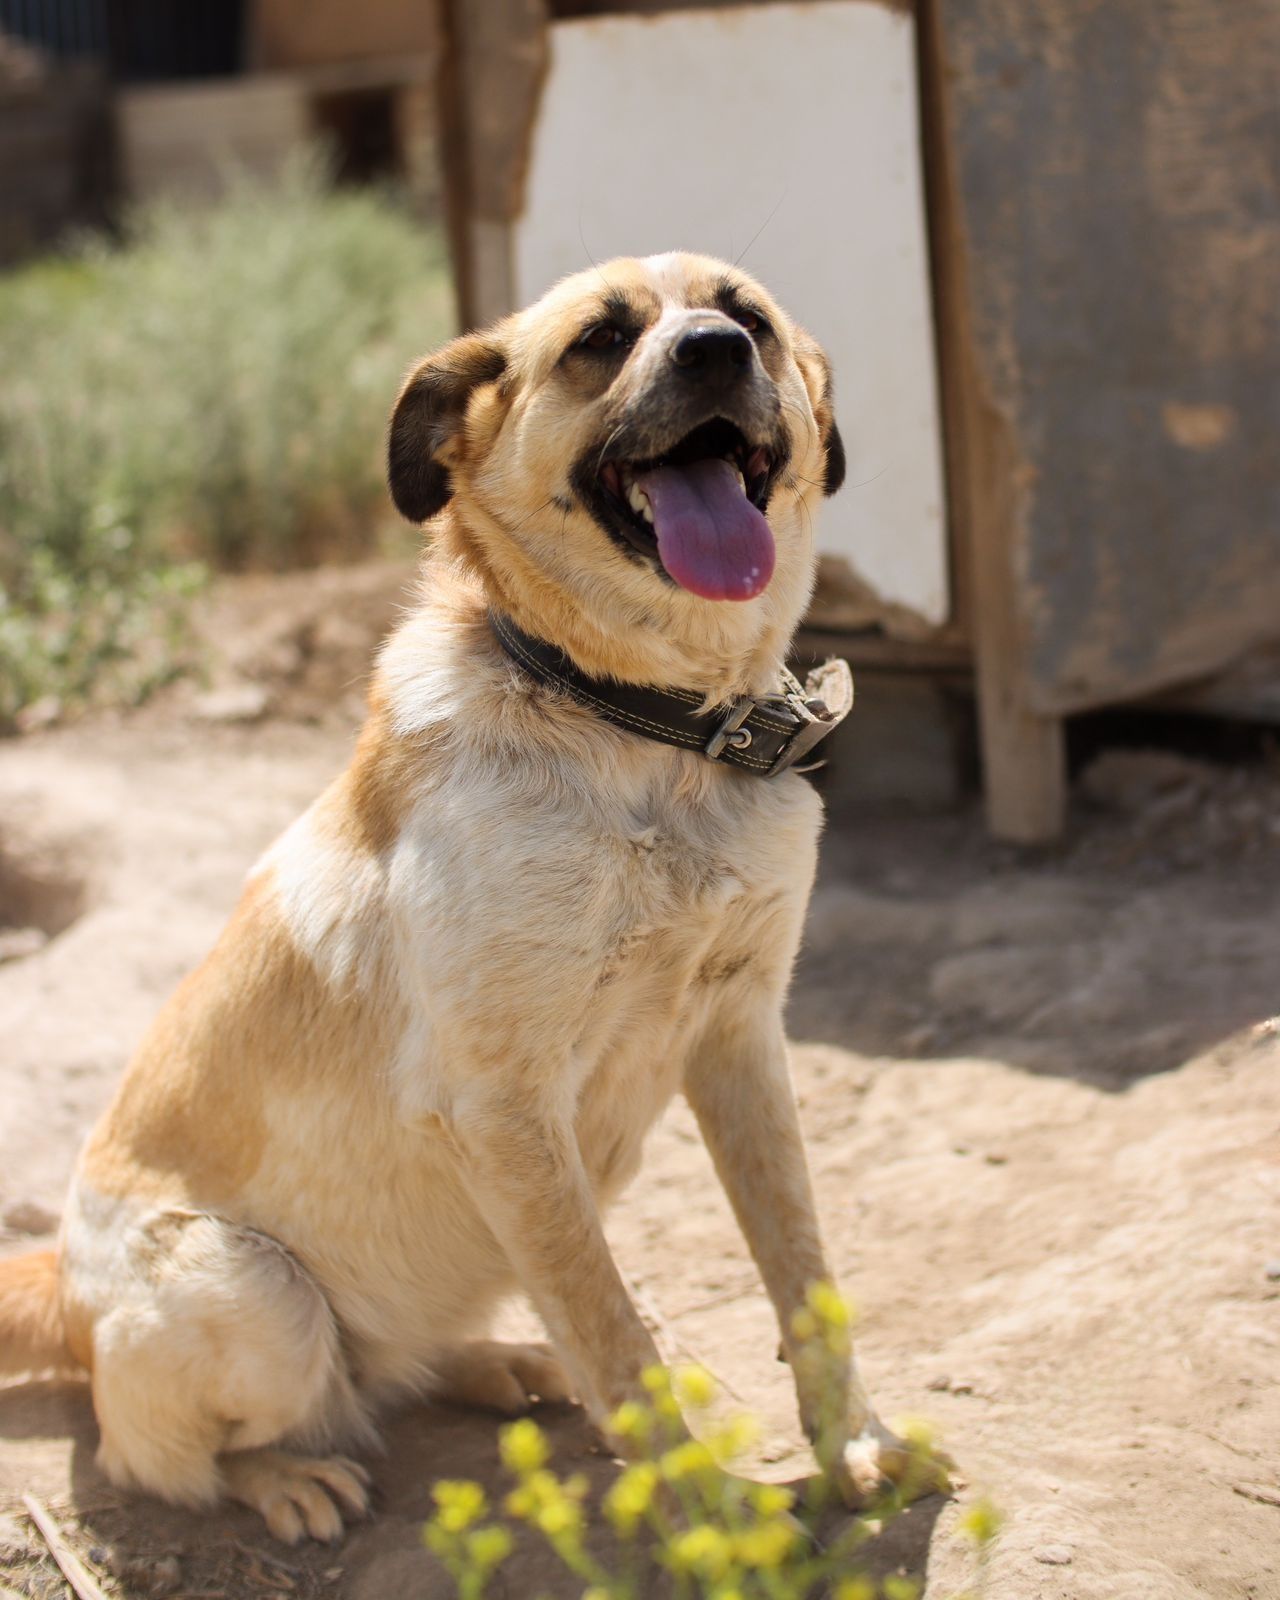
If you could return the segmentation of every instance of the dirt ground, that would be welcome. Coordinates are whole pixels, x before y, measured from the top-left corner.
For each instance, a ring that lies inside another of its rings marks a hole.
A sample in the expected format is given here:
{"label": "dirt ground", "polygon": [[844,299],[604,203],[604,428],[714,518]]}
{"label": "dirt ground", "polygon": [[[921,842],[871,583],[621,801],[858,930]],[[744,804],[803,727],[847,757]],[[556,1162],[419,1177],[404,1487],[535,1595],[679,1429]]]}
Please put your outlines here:
{"label": "dirt ground", "polygon": [[[955,1521],[968,1495],[990,1492],[1007,1518],[984,1579],[989,1600],[1280,1600],[1280,1020],[1280,774],[1119,753],[1098,759],[1077,787],[1070,836],[1055,850],[1028,856],[987,842],[977,814],[836,817],[830,830],[790,1013],[796,1079],[822,1214],[836,1267],[860,1306],[860,1358],[883,1413],[931,1417],[960,1465],[964,1486],[954,1501],[925,1500],[890,1530],[877,1561],[924,1577],[929,1600],[947,1600],[976,1577]],[[369,642],[393,615],[400,570],[374,566],[226,588],[205,617],[219,656],[211,685],[181,688],[142,712],[34,732],[0,747],[0,1097],[0,1250],[24,1249],[52,1229],[77,1146],[156,1007],[213,940],[255,855],[340,766],[352,742]],[[111,1594],[445,1599],[451,1589],[418,1538],[433,1479],[467,1474],[500,1486],[492,1418],[418,1405],[389,1420],[375,1517],[334,1549],[285,1550],[245,1511],[199,1519],[114,1492],[93,1466],[94,1422],[83,1385],[46,1383],[0,1388],[0,1595],[61,1596],[67,1592],[21,1509],[24,1491],[44,1500]],[[608,1222],[618,1258],[667,1355],[700,1359],[765,1423],[757,1469],[790,1480],[806,1467],[768,1307],[685,1107],[676,1105],[653,1137],[644,1172]],[[598,1489],[614,1471],[573,1410],[545,1414],[561,1470],[584,1469]],[[532,1552],[494,1590],[511,1598],[575,1594]]]}

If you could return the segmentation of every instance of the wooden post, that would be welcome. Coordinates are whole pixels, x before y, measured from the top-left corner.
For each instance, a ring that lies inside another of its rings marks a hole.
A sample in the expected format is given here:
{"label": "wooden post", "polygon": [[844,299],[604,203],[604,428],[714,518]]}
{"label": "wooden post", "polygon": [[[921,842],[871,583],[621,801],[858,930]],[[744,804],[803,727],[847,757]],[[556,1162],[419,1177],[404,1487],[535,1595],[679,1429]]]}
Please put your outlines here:
{"label": "wooden post", "polygon": [[1044,843],[1061,833],[1066,813],[1065,744],[1061,719],[1035,712],[1028,698],[1027,643],[1019,606],[1020,466],[1011,427],[994,404],[979,366],[971,319],[967,248],[948,131],[948,89],[938,0],[920,0],[917,9],[920,48],[922,116],[948,489],[949,517],[958,628],[971,638],[975,657],[985,796],[989,827],[996,837],[1019,843]]}
{"label": "wooden post", "polygon": [[543,0],[445,0],[449,49],[446,99],[446,175],[451,236],[463,326],[481,325],[514,310],[513,222],[522,209],[528,143],[547,64],[547,12]]}

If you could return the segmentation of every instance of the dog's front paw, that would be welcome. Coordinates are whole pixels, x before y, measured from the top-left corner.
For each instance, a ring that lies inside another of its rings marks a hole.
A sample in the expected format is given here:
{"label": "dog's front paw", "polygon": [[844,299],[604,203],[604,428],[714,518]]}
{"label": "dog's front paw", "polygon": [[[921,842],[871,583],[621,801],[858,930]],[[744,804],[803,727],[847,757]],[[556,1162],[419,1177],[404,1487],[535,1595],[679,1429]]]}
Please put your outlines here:
{"label": "dog's front paw", "polygon": [[557,1358],[545,1344],[512,1344],[479,1339],[455,1347],[438,1355],[433,1390],[435,1397],[460,1404],[472,1405],[513,1417],[527,1413],[535,1402],[562,1403],[571,1398],[571,1384]]}
{"label": "dog's front paw", "polygon": [[841,1497],[849,1509],[861,1509],[892,1491],[907,1501],[950,1489],[952,1461],[925,1433],[900,1437],[872,1415],[858,1434],[845,1445],[834,1472]]}

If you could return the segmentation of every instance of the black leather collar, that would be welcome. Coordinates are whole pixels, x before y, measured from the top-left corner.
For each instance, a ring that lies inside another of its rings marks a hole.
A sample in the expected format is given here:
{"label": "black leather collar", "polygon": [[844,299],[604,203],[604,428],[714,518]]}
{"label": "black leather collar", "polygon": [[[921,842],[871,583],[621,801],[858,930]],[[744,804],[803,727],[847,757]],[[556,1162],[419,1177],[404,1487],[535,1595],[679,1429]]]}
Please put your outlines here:
{"label": "black leather collar", "polygon": [[488,616],[495,636],[507,655],[538,682],[564,693],[609,722],[645,738],[694,751],[711,760],[763,777],[772,777],[795,764],[844,719],[853,704],[853,684],[848,664],[835,659],[811,674],[803,686],[784,668],[780,692],[762,696],[743,696],[711,710],[702,709],[703,697],[691,690],[639,686],[589,676],[579,670],[557,646],[524,634],[509,617],[492,611]]}

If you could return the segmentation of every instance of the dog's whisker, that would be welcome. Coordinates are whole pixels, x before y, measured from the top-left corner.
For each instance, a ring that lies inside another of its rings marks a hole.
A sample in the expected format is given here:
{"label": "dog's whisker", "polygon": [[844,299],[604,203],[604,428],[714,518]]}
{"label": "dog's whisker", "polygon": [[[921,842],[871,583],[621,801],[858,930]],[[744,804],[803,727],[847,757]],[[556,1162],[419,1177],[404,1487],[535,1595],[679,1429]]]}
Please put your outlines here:
{"label": "dog's whisker", "polygon": [[596,467],[597,473],[603,463],[605,456],[612,445],[623,431],[626,423],[621,423],[614,428],[601,447],[596,460]]}
{"label": "dog's whisker", "polygon": [[588,260],[607,289],[612,290],[612,286],[600,265],[592,254],[586,242],[583,227],[582,210],[579,206],[578,217],[578,230],[580,242]]}
{"label": "dog's whisker", "polygon": [[739,266],[746,255],[760,236],[771,222],[785,199],[788,191],[785,185],[777,200],[764,220],[752,235],[747,244],[739,255],[734,258],[733,263],[735,267]]}

